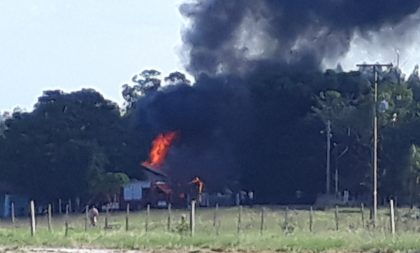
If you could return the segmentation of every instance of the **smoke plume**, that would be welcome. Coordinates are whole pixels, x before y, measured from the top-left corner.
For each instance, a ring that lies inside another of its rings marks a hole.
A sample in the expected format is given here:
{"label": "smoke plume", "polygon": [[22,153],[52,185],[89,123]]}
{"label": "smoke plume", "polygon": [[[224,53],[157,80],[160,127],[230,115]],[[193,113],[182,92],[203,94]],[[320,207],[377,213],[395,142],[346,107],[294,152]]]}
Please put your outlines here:
{"label": "smoke plume", "polygon": [[[398,24],[418,9],[420,1],[382,0],[324,0],[320,1],[308,0],[198,0],[180,7],[181,13],[190,20],[190,25],[183,33],[183,38],[189,58],[186,68],[197,79],[194,85],[180,83],[163,88],[140,99],[137,106],[140,122],[156,134],[169,131],[178,131],[179,137],[169,153],[165,167],[173,178],[185,182],[199,175],[207,184],[207,189],[220,189],[240,182],[243,187],[258,187],[257,194],[276,197],[265,199],[270,200],[292,195],[295,190],[312,187],[313,193],[319,190],[319,182],[323,185],[323,147],[318,147],[319,131],[323,126],[312,123],[307,125],[303,119],[309,112],[313,102],[310,94],[314,94],[323,87],[338,85],[336,81],[324,77],[320,71],[325,60],[333,61],[346,53],[354,35],[365,36],[371,32]],[[303,169],[305,174],[298,182],[294,180]],[[305,168],[303,160],[310,164],[313,168]],[[349,92],[359,87],[348,87]]]}
{"label": "smoke plume", "polygon": [[320,69],[324,60],[334,60],[346,53],[354,35],[367,36],[369,32],[396,25],[408,16],[415,13],[420,5],[420,1],[378,0],[365,1],[361,0],[300,0],[296,1],[284,0],[260,0],[256,1],[240,0],[226,1],[210,0],[201,0],[193,3],[181,5],[181,12],[191,20],[191,27],[184,32],[184,41],[190,57],[188,67],[189,71],[196,75],[202,73],[212,74],[227,73],[244,74],[257,70],[262,66],[274,66],[279,71],[299,71],[303,68]]}

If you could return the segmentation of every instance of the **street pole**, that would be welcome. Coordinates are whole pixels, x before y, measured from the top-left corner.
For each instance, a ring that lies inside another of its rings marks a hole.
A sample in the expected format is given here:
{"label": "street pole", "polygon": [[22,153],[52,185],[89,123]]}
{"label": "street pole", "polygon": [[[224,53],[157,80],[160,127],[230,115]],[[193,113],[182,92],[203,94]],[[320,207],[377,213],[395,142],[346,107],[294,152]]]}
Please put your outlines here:
{"label": "street pole", "polygon": [[329,120],[327,121],[326,132],[327,140],[326,165],[326,194],[329,195],[330,193],[330,160],[331,142],[331,121]]}
{"label": "street pole", "polygon": [[378,67],[386,67],[390,68],[393,66],[391,62],[390,64],[358,64],[357,67],[372,67],[374,74],[374,97],[373,120],[373,155],[372,184],[372,223],[373,227],[376,227],[377,219],[377,206],[378,202],[377,199],[377,188],[378,178],[377,180],[378,165],[377,161],[378,161],[378,118],[377,119],[378,101]]}
{"label": "street pole", "polygon": [[335,164],[335,194],[337,198],[339,194],[338,193],[339,180],[338,171],[338,161],[342,156],[346,154],[349,149],[347,145],[346,147],[337,157],[336,155]]}

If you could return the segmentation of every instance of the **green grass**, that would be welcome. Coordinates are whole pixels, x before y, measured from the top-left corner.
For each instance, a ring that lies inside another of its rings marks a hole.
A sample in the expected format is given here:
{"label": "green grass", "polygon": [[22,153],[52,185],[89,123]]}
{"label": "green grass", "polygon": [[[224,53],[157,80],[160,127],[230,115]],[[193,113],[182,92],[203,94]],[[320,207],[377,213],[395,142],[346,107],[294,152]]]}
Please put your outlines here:
{"label": "green grass", "polygon": [[[98,226],[84,230],[84,215],[71,215],[69,221],[70,229],[66,237],[64,230],[64,217],[53,217],[53,232],[48,231],[46,217],[37,217],[37,231],[35,236],[31,238],[28,219],[18,219],[14,227],[10,221],[1,221],[0,226],[0,244],[9,247],[37,246],[46,247],[86,247],[128,249],[171,249],[192,250],[205,249],[217,251],[236,250],[259,251],[285,251],[306,252],[343,251],[411,251],[420,250],[420,235],[417,231],[420,226],[420,222],[409,215],[409,210],[399,210],[397,218],[397,234],[393,237],[389,232],[389,217],[386,210],[380,210],[378,224],[376,229],[362,227],[361,212],[357,209],[340,209],[339,218],[339,230],[336,231],[334,215],[334,210],[315,211],[313,219],[313,231],[309,232],[309,211],[288,210],[287,230],[285,230],[285,210],[277,207],[265,207],[265,225],[261,233],[261,207],[256,207],[252,209],[244,208],[242,213],[240,233],[237,228],[238,214],[238,208],[219,209],[218,216],[218,222],[213,226],[214,209],[197,209],[196,226],[196,233],[192,238],[188,232],[181,233],[175,229],[182,215],[189,213],[185,210],[173,210],[172,215],[171,231],[167,231],[167,210],[151,210],[148,232],[145,231],[145,212],[130,213],[129,231],[125,231],[125,213],[111,213],[109,219],[109,224],[114,225],[113,229],[103,229],[105,214],[101,213]],[[368,216],[367,210],[364,215],[366,220]]]}

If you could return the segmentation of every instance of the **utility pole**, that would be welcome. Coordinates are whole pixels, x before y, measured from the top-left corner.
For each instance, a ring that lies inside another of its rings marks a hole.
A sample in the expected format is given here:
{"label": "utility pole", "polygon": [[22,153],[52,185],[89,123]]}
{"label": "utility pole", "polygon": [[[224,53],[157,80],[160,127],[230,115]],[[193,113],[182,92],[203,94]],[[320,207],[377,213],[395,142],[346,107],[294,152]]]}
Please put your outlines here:
{"label": "utility pole", "polygon": [[331,121],[329,120],[327,121],[326,132],[327,143],[326,162],[326,194],[329,195],[330,193],[330,160],[331,142]]}
{"label": "utility pole", "polygon": [[377,215],[377,203],[378,205],[377,196],[377,185],[378,181],[377,177],[378,167],[377,161],[378,163],[378,116],[377,118],[378,110],[378,68],[382,67],[386,67],[390,68],[393,66],[391,62],[390,64],[358,64],[357,67],[366,67],[373,68],[374,76],[374,97],[373,120],[373,154],[372,161],[373,159],[372,178],[372,222],[374,227],[376,227]]}
{"label": "utility pole", "polygon": [[339,192],[338,187],[339,189],[338,184],[339,179],[338,172],[338,161],[341,157],[345,155],[349,149],[349,148],[347,145],[346,147],[337,157],[336,155],[335,164],[335,192],[336,198],[338,195],[338,190]]}

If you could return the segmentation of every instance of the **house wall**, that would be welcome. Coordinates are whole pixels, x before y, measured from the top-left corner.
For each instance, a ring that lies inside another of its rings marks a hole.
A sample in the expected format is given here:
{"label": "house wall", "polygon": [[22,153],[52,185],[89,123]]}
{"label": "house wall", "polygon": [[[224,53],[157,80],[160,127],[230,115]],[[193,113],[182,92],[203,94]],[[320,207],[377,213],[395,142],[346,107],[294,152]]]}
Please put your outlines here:
{"label": "house wall", "polygon": [[151,186],[151,182],[149,181],[134,181],[124,186],[123,191],[123,197],[124,201],[140,201],[143,197],[143,189],[146,188],[150,188]]}

